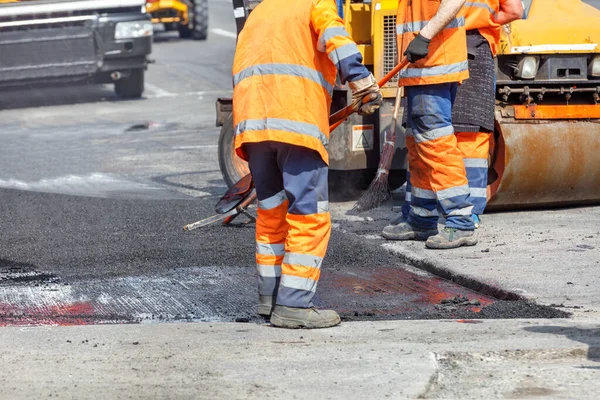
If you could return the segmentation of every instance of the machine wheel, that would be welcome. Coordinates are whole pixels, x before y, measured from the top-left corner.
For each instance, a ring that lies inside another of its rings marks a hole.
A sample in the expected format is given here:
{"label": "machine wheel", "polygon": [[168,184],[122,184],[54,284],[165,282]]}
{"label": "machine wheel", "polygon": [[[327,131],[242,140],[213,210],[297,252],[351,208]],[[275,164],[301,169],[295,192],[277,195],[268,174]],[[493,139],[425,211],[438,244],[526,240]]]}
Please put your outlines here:
{"label": "machine wheel", "polygon": [[144,69],[134,69],[136,70],[131,70],[129,75],[120,79],[115,82],[115,91],[118,96],[124,98],[140,98],[144,91]]}
{"label": "machine wheel", "polygon": [[247,162],[238,157],[234,149],[234,144],[235,134],[233,124],[233,118],[231,114],[222,126],[219,137],[218,146],[218,156],[220,169],[224,180],[229,188],[244,176],[250,172],[248,166]]}
{"label": "machine wheel", "polygon": [[189,25],[179,25],[179,33],[181,38],[191,38],[195,40],[206,40],[208,33],[208,0],[193,0],[191,8],[189,11]]}

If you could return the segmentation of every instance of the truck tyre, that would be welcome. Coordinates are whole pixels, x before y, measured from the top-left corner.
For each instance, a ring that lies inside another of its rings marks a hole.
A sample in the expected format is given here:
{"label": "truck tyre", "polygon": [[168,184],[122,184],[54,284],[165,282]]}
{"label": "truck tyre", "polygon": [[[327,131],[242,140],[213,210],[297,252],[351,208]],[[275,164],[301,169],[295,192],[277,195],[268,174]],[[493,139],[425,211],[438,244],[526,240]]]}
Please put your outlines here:
{"label": "truck tyre", "polygon": [[136,70],[131,70],[129,75],[120,79],[115,82],[115,91],[118,96],[122,98],[140,98],[144,91],[144,70],[140,69],[134,69]]}
{"label": "truck tyre", "polygon": [[194,0],[193,28],[192,37],[195,40],[206,40],[208,33],[208,0]]}
{"label": "truck tyre", "polygon": [[192,8],[189,13],[189,19],[190,21],[188,25],[180,25],[179,28],[180,38],[191,38],[194,40],[206,40],[208,35],[208,0],[192,0]]}
{"label": "truck tyre", "polygon": [[225,121],[221,129],[218,142],[218,156],[220,169],[224,180],[229,188],[230,187],[243,177],[250,172],[246,161],[242,160],[235,152],[234,147],[235,132],[234,131],[232,114]]}

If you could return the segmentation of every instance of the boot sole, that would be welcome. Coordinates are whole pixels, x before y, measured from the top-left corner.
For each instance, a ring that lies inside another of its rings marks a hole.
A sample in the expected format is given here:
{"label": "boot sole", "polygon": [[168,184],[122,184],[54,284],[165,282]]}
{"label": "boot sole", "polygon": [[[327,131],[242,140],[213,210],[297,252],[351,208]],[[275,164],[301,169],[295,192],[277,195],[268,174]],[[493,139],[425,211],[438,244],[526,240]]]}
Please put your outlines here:
{"label": "boot sole", "polygon": [[312,324],[305,321],[300,320],[281,317],[277,316],[276,314],[272,314],[270,321],[273,326],[281,328],[296,329],[316,329],[327,328],[335,326],[341,324],[341,319],[338,318],[336,321],[332,321],[329,323]]}
{"label": "boot sole", "polygon": [[429,237],[437,235],[439,231],[416,232],[408,232],[399,234],[395,234],[382,232],[382,237],[389,240],[405,241],[409,240],[422,241],[426,241]]}
{"label": "boot sole", "polygon": [[464,246],[472,246],[476,245],[478,241],[477,238],[469,237],[471,238],[462,238],[452,242],[443,243],[431,242],[426,242],[426,247],[432,249],[451,249],[458,248]]}

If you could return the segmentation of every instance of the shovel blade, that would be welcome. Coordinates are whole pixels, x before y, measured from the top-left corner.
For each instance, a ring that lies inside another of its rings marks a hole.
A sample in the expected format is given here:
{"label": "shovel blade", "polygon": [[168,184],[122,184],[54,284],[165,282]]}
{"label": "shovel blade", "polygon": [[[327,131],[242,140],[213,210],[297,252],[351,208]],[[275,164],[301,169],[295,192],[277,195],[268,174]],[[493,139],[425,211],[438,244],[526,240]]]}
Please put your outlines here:
{"label": "shovel blade", "polygon": [[253,180],[251,174],[248,174],[233,185],[218,202],[215,207],[215,212],[218,214],[224,214],[230,211],[236,207],[249,196],[250,196],[254,188]]}

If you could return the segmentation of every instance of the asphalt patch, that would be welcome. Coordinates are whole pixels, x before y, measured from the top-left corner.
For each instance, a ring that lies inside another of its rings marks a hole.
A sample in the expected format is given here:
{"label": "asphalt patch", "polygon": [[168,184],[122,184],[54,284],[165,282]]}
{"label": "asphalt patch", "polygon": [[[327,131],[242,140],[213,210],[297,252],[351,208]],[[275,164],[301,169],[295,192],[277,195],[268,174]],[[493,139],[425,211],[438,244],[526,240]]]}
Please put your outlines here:
{"label": "asphalt patch", "polygon": [[[0,212],[3,229],[0,233],[0,325],[13,325],[162,322],[171,321],[215,321],[264,322],[255,315],[256,281],[254,262],[254,225],[237,224],[230,226],[214,225],[190,232],[183,232],[183,225],[212,215],[216,198],[185,200],[152,200],[99,198],[8,190],[0,190],[4,202]],[[497,301],[435,276],[403,265],[396,256],[382,249],[379,242],[334,229],[315,302],[318,307],[337,309],[345,320],[460,318],[465,319],[496,318],[547,318],[568,316],[566,312],[525,302]],[[468,302],[448,302],[444,299],[467,298]]]}

